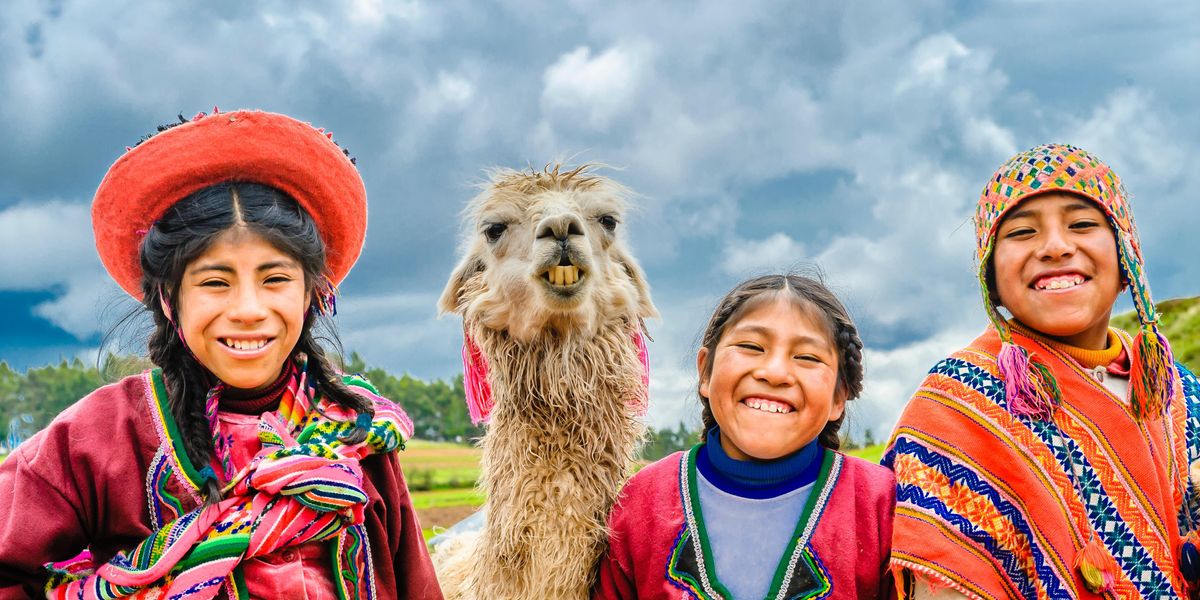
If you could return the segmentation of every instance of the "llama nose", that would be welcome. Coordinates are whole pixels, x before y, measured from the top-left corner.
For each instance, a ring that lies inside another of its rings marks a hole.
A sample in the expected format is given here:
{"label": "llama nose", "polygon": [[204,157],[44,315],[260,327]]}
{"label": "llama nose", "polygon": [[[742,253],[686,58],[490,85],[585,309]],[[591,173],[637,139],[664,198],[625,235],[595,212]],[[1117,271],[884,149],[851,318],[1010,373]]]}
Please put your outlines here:
{"label": "llama nose", "polygon": [[553,238],[564,243],[571,235],[584,235],[583,223],[577,216],[570,214],[564,214],[547,217],[541,220],[536,229],[538,239]]}

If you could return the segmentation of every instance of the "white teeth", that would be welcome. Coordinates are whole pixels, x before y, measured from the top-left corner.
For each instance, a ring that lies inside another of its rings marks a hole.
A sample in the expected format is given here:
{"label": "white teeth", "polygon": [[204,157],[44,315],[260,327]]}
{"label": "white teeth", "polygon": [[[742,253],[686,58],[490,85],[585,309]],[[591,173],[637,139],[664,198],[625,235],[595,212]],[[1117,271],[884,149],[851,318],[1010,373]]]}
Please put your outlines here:
{"label": "white teeth", "polygon": [[225,338],[224,343],[229,347],[240,350],[256,350],[265,346],[270,341],[266,339],[250,340],[238,340],[230,338]]}
{"label": "white teeth", "polygon": [[1085,279],[1081,276],[1076,276],[1072,278],[1059,278],[1053,279],[1047,282],[1040,283],[1037,287],[1044,290],[1056,290],[1070,288],[1084,283]]}
{"label": "white teeth", "polygon": [[749,407],[766,412],[777,413],[783,413],[790,412],[787,408],[779,404],[759,399],[750,399],[743,402]]}

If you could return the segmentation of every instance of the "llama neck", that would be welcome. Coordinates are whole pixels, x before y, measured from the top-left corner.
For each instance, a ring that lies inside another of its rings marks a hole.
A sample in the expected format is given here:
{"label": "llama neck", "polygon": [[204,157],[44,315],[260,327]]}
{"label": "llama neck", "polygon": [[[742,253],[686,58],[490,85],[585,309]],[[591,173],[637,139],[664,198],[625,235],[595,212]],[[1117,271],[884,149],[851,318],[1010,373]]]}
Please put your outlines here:
{"label": "llama neck", "polygon": [[489,379],[495,404],[492,416],[492,428],[510,416],[531,422],[561,419],[591,421],[589,412],[625,412],[628,405],[644,398],[645,391],[641,386],[642,367],[631,339],[630,324],[619,320],[604,324],[592,337],[543,334],[527,342],[517,342],[502,332],[481,328],[473,334],[489,363]]}
{"label": "llama neck", "polygon": [[601,327],[597,334],[588,338],[542,335],[529,342],[515,342],[505,334],[477,327],[471,332],[488,361],[494,404],[487,432],[480,443],[483,451],[480,486],[486,491],[488,518],[475,552],[474,590],[478,598],[586,598],[605,542],[605,520],[629,472],[629,466],[643,429],[629,405],[643,399],[642,368],[626,322],[614,322]]}

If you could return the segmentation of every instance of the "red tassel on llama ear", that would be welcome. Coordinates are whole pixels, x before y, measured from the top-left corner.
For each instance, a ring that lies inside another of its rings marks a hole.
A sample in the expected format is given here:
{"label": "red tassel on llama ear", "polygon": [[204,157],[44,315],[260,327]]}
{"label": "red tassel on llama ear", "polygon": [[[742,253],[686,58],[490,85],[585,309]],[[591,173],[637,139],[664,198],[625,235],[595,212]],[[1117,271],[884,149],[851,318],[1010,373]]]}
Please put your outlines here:
{"label": "red tassel on llama ear", "polygon": [[1033,363],[1025,349],[1011,342],[1003,342],[997,360],[1000,377],[1004,383],[1006,400],[1012,414],[1041,420],[1050,419],[1059,400],[1059,392],[1052,375],[1043,365]]}
{"label": "red tassel on llama ear", "polygon": [[1174,388],[1176,373],[1173,356],[1169,344],[1153,324],[1143,327],[1134,340],[1130,358],[1131,386],[1131,406],[1133,414],[1139,421],[1148,418],[1159,418],[1168,408]]}
{"label": "red tassel on llama ear", "polygon": [[1112,557],[1103,546],[1093,531],[1090,539],[1081,549],[1077,557],[1075,565],[1086,588],[1092,593],[1099,594],[1112,591],[1114,586],[1114,573],[1119,568]]}
{"label": "red tassel on llama ear", "polygon": [[632,341],[637,351],[639,361],[642,367],[641,384],[640,393],[635,397],[630,399],[628,405],[639,416],[645,416],[648,409],[649,399],[649,373],[650,369],[648,353],[648,348],[643,334],[640,328],[635,327],[632,332]]}
{"label": "red tassel on llama ear", "polygon": [[464,388],[468,410],[473,424],[477,425],[487,420],[493,407],[493,400],[492,393],[488,379],[488,367],[487,360],[478,346],[470,336],[464,333],[464,343],[462,351],[462,355],[464,370]]}

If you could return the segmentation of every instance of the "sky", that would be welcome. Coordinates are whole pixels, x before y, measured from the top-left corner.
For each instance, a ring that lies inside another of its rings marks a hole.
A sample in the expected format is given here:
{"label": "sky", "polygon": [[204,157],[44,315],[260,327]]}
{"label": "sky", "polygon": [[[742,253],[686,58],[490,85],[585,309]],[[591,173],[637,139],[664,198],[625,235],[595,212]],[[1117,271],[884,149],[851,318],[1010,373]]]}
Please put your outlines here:
{"label": "sky", "polygon": [[11,143],[0,147],[0,358],[20,370],[76,356],[93,361],[105,333],[134,305],[105,274],[94,249],[89,210],[92,194],[109,165],[143,135],[180,114],[251,107],[285,113],[328,129],[355,156],[370,198],[365,252],[342,287],[337,323],[343,346],[373,365],[427,379],[460,373],[461,324],[456,317],[436,318],[436,300],[457,258],[461,211],[489,167],[538,167],[555,160],[613,164],[608,174],[638,193],[627,231],[663,318],[651,322],[651,426],[699,423],[694,354],[702,328],[720,296],[749,275],[817,267],[854,315],[866,346],[865,393],[850,406],[850,427],[883,440],[928,367],[981,332],[986,322],[974,277],[972,209],[988,176],[1012,154],[1047,141],[1079,144],[1113,165],[1133,197],[1155,298],[1200,295],[1195,194],[1200,185],[1200,4],[1189,2],[788,2],[410,1],[140,3],[116,0],[16,1],[0,7],[0,130]]}

